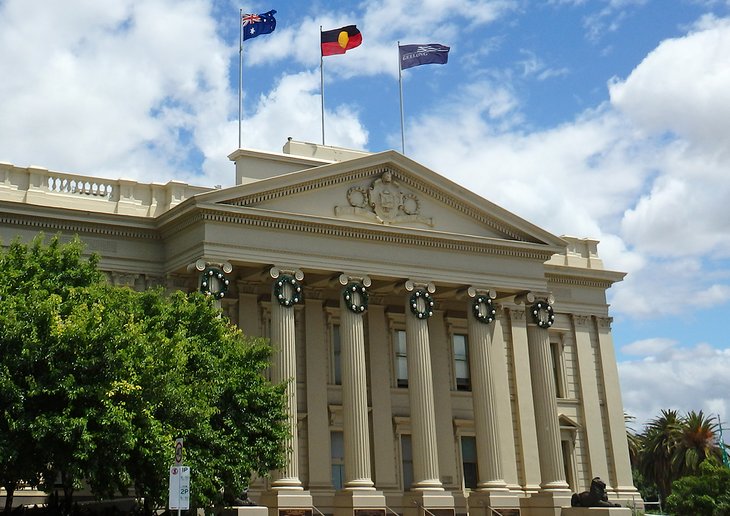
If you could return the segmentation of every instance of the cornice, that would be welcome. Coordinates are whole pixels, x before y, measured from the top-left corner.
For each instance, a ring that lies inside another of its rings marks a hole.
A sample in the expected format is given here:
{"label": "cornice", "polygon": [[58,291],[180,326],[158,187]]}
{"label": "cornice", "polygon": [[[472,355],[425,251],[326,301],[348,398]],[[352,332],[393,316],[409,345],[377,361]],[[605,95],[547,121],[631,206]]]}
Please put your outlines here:
{"label": "cornice", "polygon": [[625,273],[606,270],[590,269],[557,265],[545,264],[545,271],[546,280],[554,284],[608,289],[615,283],[623,280],[626,275]]}
{"label": "cornice", "polygon": [[595,288],[608,289],[613,285],[614,281],[583,278],[579,278],[572,276],[566,276],[547,273],[546,278],[547,282],[552,284]]}
{"label": "cornice", "polygon": [[98,235],[106,237],[125,238],[139,240],[160,240],[161,236],[157,230],[153,228],[149,229],[118,225],[99,219],[87,221],[73,220],[60,216],[40,216],[36,214],[27,215],[12,213],[0,213],[0,224],[32,228],[49,233],[54,232],[88,234]]}
{"label": "cornice", "polygon": [[555,251],[551,248],[546,249],[510,246],[511,243],[523,245],[532,245],[534,244],[505,240],[503,244],[443,238],[435,236],[389,232],[329,224],[325,222],[289,218],[263,214],[225,212],[211,208],[201,208],[199,212],[183,218],[173,227],[178,230],[185,226],[201,220],[227,224],[247,225],[261,228],[322,235],[334,237],[363,240],[398,245],[408,245],[444,249],[452,251],[475,253],[485,253],[524,259],[546,261]]}

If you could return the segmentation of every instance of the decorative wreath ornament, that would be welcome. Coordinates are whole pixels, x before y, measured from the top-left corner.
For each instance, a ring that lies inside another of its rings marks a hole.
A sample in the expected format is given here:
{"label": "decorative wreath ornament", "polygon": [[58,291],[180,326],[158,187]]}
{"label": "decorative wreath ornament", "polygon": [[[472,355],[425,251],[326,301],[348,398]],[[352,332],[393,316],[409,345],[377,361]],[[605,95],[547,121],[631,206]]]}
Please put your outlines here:
{"label": "decorative wreath ornament", "polygon": [[[478,321],[485,324],[489,324],[496,319],[496,309],[494,308],[492,299],[486,295],[477,295],[472,302],[472,311],[475,318]],[[482,309],[482,305],[484,305],[484,309]]]}
{"label": "decorative wreath ornament", "polygon": [[[554,322],[555,317],[554,310],[551,305],[544,301],[537,301],[532,307],[532,311],[533,317],[535,321],[540,328],[546,329],[552,326]],[[545,311],[548,317],[541,317],[541,312]]]}
{"label": "decorative wreath ornament", "polygon": [[[410,295],[410,311],[419,319],[427,319],[434,314],[433,313],[434,302],[429,292],[424,289],[417,289]],[[418,299],[423,298],[425,305],[425,310],[420,310],[418,306]]]}
{"label": "decorative wreath ornament", "polygon": [[[365,286],[359,282],[349,282],[344,288],[342,292],[343,298],[348,309],[352,312],[358,314],[363,313],[367,310],[369,297]],[[355,294],[359,294],[360,300],[359,304],[355,303]]]}
{"label": "decorative wreath ornament", "polygon": [[[202,273],[201,278],[200,292],[206,295],[210,295],[217,299],[222,299],[228,290],[229,280],[225,277],[225,273],[220,269],[216,267],[206,267]],[[218,288],[213,291],[211,287],[216,283],[213,279],[218,279],[217,284]]]}
{"label": "decorative wreath ornament", "polygon": [[[302,300],[302,289],[300,283],[292,275],[282,274],[276,281],[274,285],[274,294],[279,304],[284,307],[290,307],[298,303]],[[284,295],[284,288],[286,284],[291,285],[292,294],[289,298]]]}

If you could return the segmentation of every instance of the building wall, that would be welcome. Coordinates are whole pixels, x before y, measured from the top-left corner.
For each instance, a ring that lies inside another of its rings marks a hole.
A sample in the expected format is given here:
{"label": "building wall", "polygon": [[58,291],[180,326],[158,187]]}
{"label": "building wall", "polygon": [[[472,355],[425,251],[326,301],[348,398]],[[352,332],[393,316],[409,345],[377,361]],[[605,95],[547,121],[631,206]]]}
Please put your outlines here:
{"label": "building wall", "polygon": [[[493,412],[488,419],[499,445],[502,492],[515,504],[545,490],[539,447],[545,446],[543,422],[555,423],[564,455],[576,491],[585,490],[594,476],[601,476],[610,486],[611,497],[626,501],[633,497],[620,396],[605,291],[624,275],[603,270],[594,240],[552,237],[483,201],[490,213],[479,213],[476,199],[433,177],[405,160],[388,155],[397,165],[366,164],[349,170],[347,162],[324,165],[321,175],[316,163],[307,161],[305,188],[277,182],[275,177],[221,191],[199,189],[176,183],[153,185],[112,183],[110,195],[88,199],[73,191],[52,191],[48,186],[58,177],[82,181],[82,177],[0,165],[0,236],[5,243],[17,236],[28,240],[39,230],[78,235],[102,256],[101,265],[111,282],[141,288],[163,283],[168,289],[195,290],[198,281],[195,261],[232,264],[230,296],[221,305],[225,314],[248,334],[271,338],[271,265],[303,271],[304,302],[294,308],[296,363],[298,480],[322,512],[335,513],[336,492],[331,480],[331,432],[343,432],[344,388],[334,383],[333,327],[341,322],[339,274],[355,272],[372,277],[370,304],[363,317],[368,434],[373,488],[384,495],[389,506],[404,512],[410,504],[403,490],[403,436],[416,432],[408,388],[397,386],[394,331],[406,329],[406,280],[434,281],[436,310],[428,322],[428,358],[431,366],[438,479],[459,513],[478,510],[469,500],[479,492],[465,489],[460,438],[475,436],[479,447],[485,440],[475,424],[474,392],[457,390],[451,337],[455,333],[469,333],[469,287],[495,291],[496,320],[489,326],[489,367]],[[434,216],[438,229],[381,224],[337,218],[334,206],[348,193],[347,185],[378,180],[385,167],[420,197],[420,208]],[[534,348],[532,302],[523,299],[527,293],[543,300],[554,297],[555,322],[547,331],[557,376],[550,370],[547,378],[557,392],[552,414],[542,414],[536,404]],[[273,488],[270,480],[258,479],[251,487],[252,498],[262,497]],[[256,190],[255,205],[245,205],[246,188]],[[297,197],[285,197],[288,190],[299,192]],[[302,205],[302,213],[285,213]],[[296,161],[285,160],[288,172]]]}

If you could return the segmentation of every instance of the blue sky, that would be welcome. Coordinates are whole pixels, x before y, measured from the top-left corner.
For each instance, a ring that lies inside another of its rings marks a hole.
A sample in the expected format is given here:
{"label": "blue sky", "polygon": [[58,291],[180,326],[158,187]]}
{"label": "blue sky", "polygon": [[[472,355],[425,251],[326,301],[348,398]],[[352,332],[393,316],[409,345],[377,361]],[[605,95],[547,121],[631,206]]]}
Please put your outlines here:
{"label": "blue sky", "polygon": [[396,43],[443,43],[451,47],[449,64],[414,67],[403,74],[407,156],[553,233],[600,239],[599,252],[607,267],[629,274],[609,292],[625,408],[641,422],[656,416],[663,407],[719,413],[730,421],[730,346],[726,324],[730,310],[730,180],[730,1],[724,0],[471,0],[272,1],[241,4],[229,1],[163,0],[101,2],[0,0],[0,160],[22,166],[35,165],[78,174],[160,181],[178,179],[201,185],[232,184],[235,171],[226,156],[237,147],[238,13],[277,10],[277,31],[245,42],[243,146],[279,152],[287,137],[320,143],[319,31],[357,23],[364,43],[344,55],[325,57],[326,144],[369,150],[401,149]]}

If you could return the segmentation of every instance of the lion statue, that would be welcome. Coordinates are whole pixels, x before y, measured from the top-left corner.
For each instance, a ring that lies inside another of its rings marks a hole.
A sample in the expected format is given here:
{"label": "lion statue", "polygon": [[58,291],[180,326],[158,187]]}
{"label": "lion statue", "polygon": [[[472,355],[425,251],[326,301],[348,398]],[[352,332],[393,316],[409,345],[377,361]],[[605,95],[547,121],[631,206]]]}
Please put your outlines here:
{"label": "lion statue", "polygon": [[579,493],[573,493],[571,500],[571,506],[576,507],[617,507],[620,505],[608,501],[606,490],[606,484],[598,477],[596,477],[591,480],[590,490]]}

